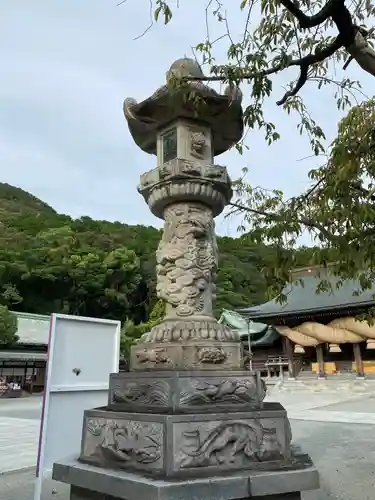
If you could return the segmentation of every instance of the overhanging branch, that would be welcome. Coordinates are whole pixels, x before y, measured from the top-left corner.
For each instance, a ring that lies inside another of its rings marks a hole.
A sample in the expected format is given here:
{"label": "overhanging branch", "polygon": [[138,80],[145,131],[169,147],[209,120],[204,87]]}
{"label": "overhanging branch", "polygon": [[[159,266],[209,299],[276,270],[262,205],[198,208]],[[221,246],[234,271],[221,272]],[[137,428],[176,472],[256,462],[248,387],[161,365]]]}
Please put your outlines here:
{"label": "overhanging branch", "polygon": [[[275,221],[281,220],[282,216],[276,212],[269,212],[258,209],[251,208],[240,204],[231,202],[229,205],[241,211],[246,211],[254,214],[260,216],[266,217]],[[296,218],[295,221],[304,226],[311,229],[315,229],[325,236],[328,240],[333,241],[334,237],[326,228],[317,222],[311,219],[305,218]]]}
{"label": "overhanging branch", "polygon": [[345,69],[352,59],[356,60],[360,67],[370,74],[375,76],[375,50],[368,44],[367,39],[374,30],[368,30],[355,24],[352,16],[345,4],[345,0],[329,0],[321,10],[316,14],[312,16],[308,16],[302,12],[292,0],[280,0],[281,4],[297,19],[302,29],[308,29],[326,22],[330,17],[336,25],[342,45],[351,56],[343,68]]}
{"label": "overhanging branch", "polygon": [[300,66],[300,75],[294,88],[287,92],[282,99],[277,102],[278,105],[281,105],[285,103],[289,97],[295,96],[304,85],[307,81],[308,77],[308,73],[311,66],[315,64],[323,61],[334,54],[337,50],[343,46],[343,41],[341,35],[338,35],[334,41],[326,47],[320,50],[315,52],[315,54],[310,54],[304,57],[297,61],[294,61],[298,64],[293,64]]}
{"label": "overhanging branch", "polygon": [[[296,60],[286,58],[283,62],[273,67],[266,70],[254,72],[235,74],[239,80],[251,80],[268,76],[279,72],[292,66],[300,66],[300,75],[293,89],[289,90],[277,104],[280,105],[284,104],[288,98],[297,94],[307,81],[310,67],[331,57],[338,50],[343,46],[363,69],[375,77],[375,52],[366,40],[368,32],[361,27],[356,26],[353,21],[352,16],[345,4],[345,0],[329,0],[318,13],[311,16],[305,15],[293,0],[280,0],[280,2],[297,20],[302,29],[309,29],[325,23],[330,17],[335,24],[338,30],[338,35],[333,42],[329,44],[324,48],[306,56]],[[225,81],[230,79],[228,74],[205,77],[191,77],[184,79],[191,81],[197,80],[206,81]]]}
{"label": "overhanging branch", "polygon": [[333,16],[334,12],[335,12],[344,6],[345,0],[329,0],[317,14],[310,16],[308,16],[302,12],[299,8],[296,3],[291,0],[280,0],[280,2],[298,21],[301,28],[304,29],[315,27],[325,22],[328,18]]}
{"label": "overhanging branch", "polygon": [[[237,76],[242,80],[251,80],[268,76],[275,74],[290,67],[300,66],[300,76],[294,88],[286,93],[282,99],[277,102],[278,106],[284,104],[288,98],[297,94],[298,92],[307,81],[309,68],[315,64],[321,62],[335,53],[343,44],[340,34],[335,40],[324,48],[312,54],[310,54],[298,59],[290,59],[286,58],[283,62],[269,69],[247,73],[245,72]],[[216,75],[217,76],[185,77],[181,80],[185,81],[224,81],[228,79],[228,75]]]}

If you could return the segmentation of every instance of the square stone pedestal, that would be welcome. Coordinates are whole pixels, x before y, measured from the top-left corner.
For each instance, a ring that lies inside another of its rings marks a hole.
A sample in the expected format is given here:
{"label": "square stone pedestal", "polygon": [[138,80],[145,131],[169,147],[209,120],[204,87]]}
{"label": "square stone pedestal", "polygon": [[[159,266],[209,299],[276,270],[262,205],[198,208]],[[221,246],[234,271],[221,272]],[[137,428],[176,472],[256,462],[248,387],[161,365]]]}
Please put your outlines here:
{"label": "square stone pedestal", "polygon": [[308,458],[297,451],[294,456],[304,464],[304,468],[274,471],[245,471],[224,475],[182,480],[163,480],[144,476],[140,474],[117,470],[105,469],[82,463],[73,458],[55,463],[53,469],[53,479],[71,485],[71,491],[70,500],[220,500],[244,500],[250,498],[254,500],[300,500],[302,491],[310,490],[319,488],[319,477],[317,471]]}

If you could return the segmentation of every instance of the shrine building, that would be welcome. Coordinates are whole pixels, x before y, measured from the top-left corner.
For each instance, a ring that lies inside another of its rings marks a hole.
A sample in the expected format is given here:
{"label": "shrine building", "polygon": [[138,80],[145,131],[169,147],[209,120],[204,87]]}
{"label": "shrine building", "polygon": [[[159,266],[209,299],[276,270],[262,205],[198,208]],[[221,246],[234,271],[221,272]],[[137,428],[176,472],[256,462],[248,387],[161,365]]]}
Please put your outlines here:
{"label": "shrine building", "polygon": [[[340,285],[340,278],[332,275],[329,270],[318,267],[296,269],[292,274],[290,283],[285,286],[282,293],[287,299],[283,302],[273,299],[263,304],[237,311],[250,324],[269,326],[264,332],[263,340],[267,332],[268,339],[272,340],[273,350],[272,356],[276,359],[279,355],[279,365],[286,365],[291,377],[296,377],[301,370],[315,372],[320,378],[342,373],[354,373],[359,377],[375,375],[375,324],[371,325],[366,321],[357,319],[359,315],[369,312],[375,305],[375,285],[370,289],[361,291],[358,282],[351,280],[346,280]],[[254,361],[270,347],[259,338],[252,348]],[[322,279],[330,284],[330,290],[317,292],[317,288]],[[244,345],[246,349],[246,339]]]}

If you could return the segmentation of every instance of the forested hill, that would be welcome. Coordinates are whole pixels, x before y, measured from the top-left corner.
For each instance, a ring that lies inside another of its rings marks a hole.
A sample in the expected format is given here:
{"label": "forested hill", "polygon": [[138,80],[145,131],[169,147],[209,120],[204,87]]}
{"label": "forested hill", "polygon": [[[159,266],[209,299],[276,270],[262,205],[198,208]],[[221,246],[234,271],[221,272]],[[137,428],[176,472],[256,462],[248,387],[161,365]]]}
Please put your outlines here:
{"label": "forested hill", "polygon": [[[124,320],[128,318],[137,323],[145,321],[156,301],[155,288],[155,252],[161,235],[160,231],[152,227],[126,225],[119,222],[96,221],[86,217],[74,219],[58,213],[44,202],[19,188],[0,183],[0,304],[6,305],[12,310],[43,314],[55,312]],[[254,245],[247,235],[240,238],[218,237],[220,264],[217,281],[218,295],[216,311],[260,303],[264,301],[268,284],[261,270],[272,263],[273,250],[265,246]]]}

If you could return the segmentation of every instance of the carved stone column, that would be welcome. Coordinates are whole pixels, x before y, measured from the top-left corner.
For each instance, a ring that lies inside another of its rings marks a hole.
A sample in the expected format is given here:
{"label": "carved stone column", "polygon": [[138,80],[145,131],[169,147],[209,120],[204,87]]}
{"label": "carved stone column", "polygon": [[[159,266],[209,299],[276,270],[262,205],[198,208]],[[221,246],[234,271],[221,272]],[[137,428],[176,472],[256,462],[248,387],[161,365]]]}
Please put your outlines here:
{"label": "carved stone column", "polygon": [[[157,294],[167,303],[165,319],[144,335],[131,351],[131,372],[110,374],[108,407],[85,411],[80,459],[54,465],[54,478],[73,484],[71,500],[95,500],[101,498],[136,500],[140,497],[169,499],[188,498],[203,500],[218,498],[243,499],[247,498],[290,499],[300,498],[299,491],[318,487],[318,475],[308,456],[291,446],[291,429],[285,409],[278,403],[264,403],[266,384],[243,367],[242,345],[239,338],[227,327],[217,322],[213,315],[218,255],[213,219],[222,212],[232,195],[231,184],[226,168],[214,163],[214,157],[224,152],[242,137],[243,129],[241,94],[230,88],[222,96],[200,82],[171,89],[169,85],[163,86],[150,98],[138,104],[132,99],[125,99],[124,111],[133,140],[144,152],[157,155],[157,167],[141,176],[139,191],[154,215],[164,220],[164,231],[157,252]],[[195,61],[183,59],[175,62],[167,74],[198,77],[204,75]],[[197,107],[190,99],[198,94],[203,105]],[[294,478],[286,485],[291,471]]]}

